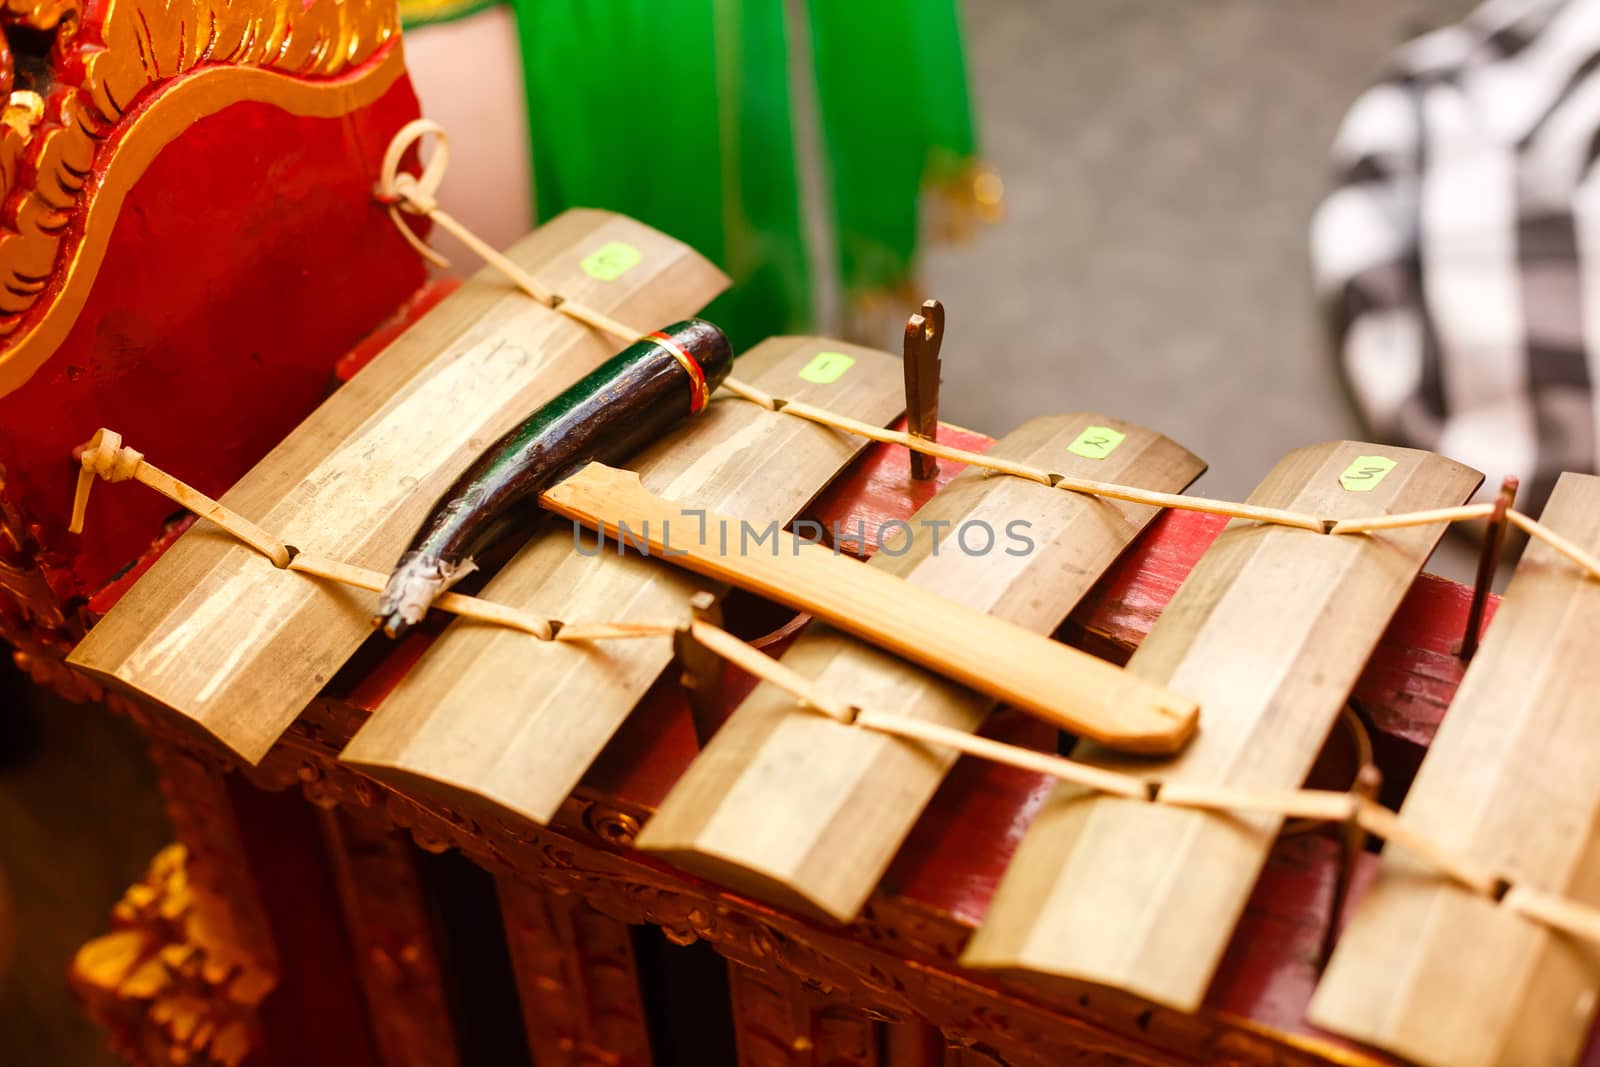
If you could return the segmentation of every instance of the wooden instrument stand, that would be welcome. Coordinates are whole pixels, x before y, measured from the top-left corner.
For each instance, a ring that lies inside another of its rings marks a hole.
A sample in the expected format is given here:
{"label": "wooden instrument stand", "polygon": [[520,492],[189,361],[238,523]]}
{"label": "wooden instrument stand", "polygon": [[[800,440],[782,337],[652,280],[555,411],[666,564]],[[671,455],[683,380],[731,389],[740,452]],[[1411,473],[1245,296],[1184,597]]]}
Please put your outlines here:
{"label": "wooden instrument stand", "polygon": [[[1201,1013],[1185,1016],[1098,988],[1042,987],[963,971],[956,963],[1050,780],[964,759],[938,792],[859,921],[842,928],[770,907],[678,872],[627,846],[698,751],[691,706],[680,685],[658,684],[548,827],[479,818],[470,810],[401,796],[336,758],[432,635],[420,633],[389,655],[363,656],[314,702],[258,767],[241,767],[216,745],[174,731],[165,719],[139,716],[155,751],[184,851],[164,856],[151,883],[156,897],[186,909],[176,923],[150,904],[124,929],[86,948],[73,978],[97,1015],[130,1043],[163,1034],[177,989],[145,995],[128,968],[176,952],[248,961],[233,978],[181,1003],[202,1022],[250,1015],[229,991],[265,972],[278,981],[250,1018],[268,1062],[427,1064],[465,1062],[461,1018],[443,1009],[453,996],[486,997],[487,972],[460,970],[461,917],[434,915],[440,881],[497,894],[528,1044],[538,1064],[686,1062],[715,1063],[716,1037],[677,1046],[650,1025],[663,965],[683,945],[704,941],[726,959],[733,1035],[742,1064],[914,1066],[928,1064],[1384,1064],[1390,1060],[1314,1030],[1303,1021],[1340,863],[1336,837],[1321,831],[1279,840]],[[1454,653],[1471,595],[1466,588],[1426,575],[1416,583],[1357,687],[1388,789],[1404,789],[1462,671]],[[1124,659],[1223,522],[1210,516],[1165,514],[1119,564],[1067,625],[1074,640]],[[807,514],[851,527],[905,517],[935,485],[909,486],[903,453],[875,446]],[[1031,719],[1003,712],[985,733],[1049,750],[1055,738]],[[1352,750],[1341,732],[1330,742],[1314,778],[1337,788],[1353,773]],[[722,702],[731,711],[753,683],[729,669]],[[732,609],[748,633],[773,621],[749,601]],[[455,849],[477,869],[441,874],[439,854]],[[706,962],[685,954],[667,973],[691,975]],[[987,439],[946,428],[950,438],[980,449]],[[343,1027],[345,1009],[360,1012],[371,1028]],[[1369,880],[1377,857],[1361,857],[1356,884]],[[182,866],[189,886],[174,891],[171,867]],[[638,922],[658,928],[666,940],[629,928]],[[695,996],[721,996],[704,978]]]}
{"label": "wooden instrument stand", "polygon": [[[755,1067],[1070,1067],[1070,1065],[1372,1065],[1392,1062],[1305,1022],[1336,886],[1348,875],[1358,896],[1377,858],[1365,853],[1342,869],[1339,834],[1320,831],[1279,838],[1201,1008],[1192,1014],[1153,1006],[1102,987],[1041,983],[961,968],[958,959],[1053,781],[964,758],[943,782],[857,921],[841,926],[765,904],[678,870],[630,844],[699,751],[701,730],[751,691],[752,681],[731,669],[694,704],[672,671],[627,719],[546,827],[467,799],[432,800],[394,788],[338,756],[439,633],[427,625],[398,644],[369,643],[324,686],[257,766],[169,717],[105,690],[63,662],[91,624],[117,601],[189,524],[153,495],[105,493],[83,538],[65,533],[75,471],[69,452],[102,424],[217,495],[240,477],[343,381],[454,287],[428,282],[416,254],[371,195],[379,158],[395,131],[419,113],[385,4],[314,0],[294,29],[268,18],[280,5],[237,3],[216,13],[216,52],[184,30],[205,4],[140,0],[79,12],[74,5],[38,5],[0,27],[47,21],[45,8],[70,8],[70,32],[56,30],[53,109],[0,134],[0,151],[26,163],[0,234],[0,267],[17,283],[0,299],[0,634],[36,680],[133,717],[148,736],[178,838],[116,909],[112,932],[84,947],[71,976],[87,1007],[130,1063],[418,1067],[740,1064]],[[1393,804],[1414,774],[1464,670],[1458,656],[1470,592],[1425,574],[1411,588],[1354,690]],[[1139,642],[1226,520],[1208,515],[1163,513],[1095,588],[1061,633],[1069,642],[1121,661]],[[905,519],[960,471],[942,460],[932,481],[911,481],[904,451],[870,447],[804,513],[828,526]],[[728,626],[780,650],[799,628],[753,598],[730,598]],[[985,734],[1054,752],[1055,733],[1012,712],[991,716]],[[1345,789],[1356,769],[1351,744],[1337,731],[1311,781]],[[39,228],[40,192],[26,183],[59,178],[73,193],[56,225]],[[945,427],[940,438],[979,451],[988,438]]]}

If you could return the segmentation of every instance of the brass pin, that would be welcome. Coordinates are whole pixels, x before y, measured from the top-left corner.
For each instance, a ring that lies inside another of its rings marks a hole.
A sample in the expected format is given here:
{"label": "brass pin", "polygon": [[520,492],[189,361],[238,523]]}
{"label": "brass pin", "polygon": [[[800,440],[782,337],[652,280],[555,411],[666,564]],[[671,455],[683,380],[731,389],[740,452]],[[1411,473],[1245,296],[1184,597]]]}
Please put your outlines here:
{"label": "brass pin", "polygon": [[1504,546],[1508,525],[1507,513],[1514,502],[1519,486],[1519,479],[1507,476],[1503,481],[1487,525],[1475,579],[1474,589],[1459,655],[1464,660],[1470,660],[1479,646],[1486,603]]}
{"label": "brass pin", "polygon": [[[933,442],[937,441],[940,376],[940,350],[944,329],[944,310],[939,300],[924,300],[921,310],[908,318],[904,342],[904,376],[908,433],[913,437]],[[932,479],[937,472],[938,464],[934,457],[913,451],[910,455],[911,477],[917,480]]]}

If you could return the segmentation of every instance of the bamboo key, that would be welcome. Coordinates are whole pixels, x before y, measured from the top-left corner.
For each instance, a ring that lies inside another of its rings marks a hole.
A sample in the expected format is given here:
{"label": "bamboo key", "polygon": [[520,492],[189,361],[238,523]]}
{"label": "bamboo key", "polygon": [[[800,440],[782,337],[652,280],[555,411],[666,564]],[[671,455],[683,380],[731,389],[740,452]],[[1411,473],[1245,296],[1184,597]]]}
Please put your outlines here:
{"label": "bamboo key", "polygon": [[[219,500],[300,550],[375,569],[392,565],[434,498],[495,438],[616,353],[610,340],[528,299],[485,270],[439,304],[319,407]],[[249,761],[259,760],[317,692],[371,633],[368,596],[287,575],[284,567],[202,522],[181,537],[73,650],[70,663],[173,708]],[[545,224],[506,253],[542,284],[609,311],[658,323],[675,321],[705,305],[727,280],[693,251],[633,221],[599,212],[568,212]],[[629,244],[641,258],[624,276],[602,279],[584,268],[588,256],[612,242]]]}
{"label": "bamboo key", "polygon": [[1196,729],[1197,704],[1154,683],[1137,680],[1105,661],[909,584],[824,547],[772,529],[772,551],[726,552],[730,530],[744,541],[745,531],[737,519],[699,509],[686,509],[647,492],[633,474],[593,462],[542,494],[543,507],[614,537],[637,540],[665,561],[736,585],[822,619],[987,694],[1038,715],[1064,728],[1122,750],[1165,753],[1179,750]]}

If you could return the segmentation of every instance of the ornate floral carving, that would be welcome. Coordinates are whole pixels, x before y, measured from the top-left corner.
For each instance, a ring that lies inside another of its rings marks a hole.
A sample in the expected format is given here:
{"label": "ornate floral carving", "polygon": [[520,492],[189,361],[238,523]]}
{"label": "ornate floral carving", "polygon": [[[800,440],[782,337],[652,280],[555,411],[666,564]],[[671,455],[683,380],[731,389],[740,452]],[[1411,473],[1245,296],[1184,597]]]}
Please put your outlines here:
{"label": "ornate floral carving", "polygon": [[[254,960],[262,968],[276,969],[277,959],[266,913],[257,894],[244,846],[240,839],[224,777],[232,768],[231,760],[207,758],[184,746],[165,742],[156,731],[148,752],[157,770],[167,814],[188,854],[188,882],[196,913],[204,919],[194,927],[197,936],[211,938],[203,944],[216,957]],[[135,708],[137,722],[152,734],[143,708]]]}
{"label": "ornate floral carving", "polygon": [[[306,79],[327,79],[363,64],[392,39],[399,28],[393,0],[316,0],[306,3],[248,3],[243,0],[110,0],[84,15],[77,0],[29,3],[8,0],[0,10],[0,28],[22,27],[55,33],[40,75],[25,80],[19,63],[16,89],[5,85],[0,114],[0,255],[0,336],[12,334],[53,278],[70,222],[81,209],[85,186],[104,145],[129,114],[163,86],[206,68],[258,68]],[[0,86],[6,81],[5,62],[0,62]]]}
{"label": "ornate floral carving", "polygon": [[[106,698],[103,689],[91,679],[66,667],[64,657],[88,629],[81,610],[64,606],[37,563],[37,547],[24,522],[0,491],[0,638],[11,645],[14,663],[38,684],[51,686],[73,701]],[[0,490],[5,487],[0,477]]]}
{"label": "ornate floral carving", "polygon": [[321,824],[356,963],[370,1009],[383,1024],[373,1028],[385,1067],[456,1067],[459,1063],[444,983],[413,849],[375,810],[356,815],[341,809],[323,814]]}
{"label": "ornate floral carving", "polygon": [[631,846],[641,829],[641,821],[632,814],[603,804],[590,802],[584,805],[582,818],[584,827],[601,840],[615,846]]}
{"label": "ornate floral carving", "polygon": [[514,879],[502,878],[497,885],[508,945],[516,969],[530,1047],[540,1067],[566,1067],[602,1063],[636,1067],[651,1062],[649,1031],[629,928],[588,908],[583,901],[571,895],[557,896],[536,890]]}
{"label": "ornate floral carving", "polygon": [[81,948],[71,969],[71,982],[93,1016],[109,1031],[113,1045],[128,1062],[145,1067],[176,1065],[235,1067],[258,1045],[256,1008],[274,985],[274,975],[241,954],[219,955],[208,935],[188,877],[188,855],[182,845],[172,845],[157,854],[144,881],[130,888],[113,912],[114,931]]}

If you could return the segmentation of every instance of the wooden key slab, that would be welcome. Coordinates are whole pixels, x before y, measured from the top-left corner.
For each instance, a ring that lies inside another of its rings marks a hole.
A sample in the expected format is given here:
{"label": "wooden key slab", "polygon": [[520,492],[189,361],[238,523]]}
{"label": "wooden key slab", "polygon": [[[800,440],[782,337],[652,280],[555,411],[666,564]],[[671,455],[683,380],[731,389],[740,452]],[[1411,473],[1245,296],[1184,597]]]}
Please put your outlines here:
{"label": "wooden key slab", "polygon": [[1183,747],[1194,733],[1200,709],[1187,697],[1124,672],[1105,661],[871,567],[829,547],[782,532],[751,545],[739,520],[702,509],[687,509],[648,491],[632,473],[592,462],[541,495],[542,506],[617,538],[626,530],[656,557],[689,571],[731,584],[815,617],[1051,723],[1127,751],[1168,753]]}
{"label": "wooden key slab", "polygon": [[[1509,881],[1600,905],[1600,718],[1600,585],[1541,541],[1529,545],[1399,814],[1402,824]],[[1447,880],[1396,845],[1386,845],[1377,881],[1354,912],[1311,1004],[1310,1017],[1317,1025],[1436,1067],[1510,1067],[1573,1063],[1583,1046],[1600,989],[1600,955]],[[1563,473],[1540,521],[1590,552],[1600,552],[1600,477]]]}
{"label": "wooden key slab", "polygon": [[[1174,759],[1134,763],[1080,742],[1074,757],[1165,780],[1259,788],[1300,786],[1371,650],[1445,527],[1438,525],[1339,537],[1239,520],[1232,521],[1197,565],[1128,664],[1129,672],[1197,698],[1206,714],[1195,742]],[[1066,786],[1056,789],[1028,831],[963,962],[969,966],[1079,979],[1115,986],[1185,1011],[1197,1009],[1282,820],[1278,816],[1213,814],[1099,796]],[[1390,514],[1460,504],[1482,479],[1474,470],[1427,452],[1339,441],[1298,450],[1284,458],[1250,497],[1250,502],[1333,518]]]}
{"label": "wooden key slab", "polygon": [[[955,760],[955,752],[856,728],[796,707],[792,696],[764,683],[728,719],[645,827],[636,844],[723,884],[848,922],[857,915],[913,824]],[[903,550],[877,552],[870,566],[1042,634],[1050,634],[1156,512],[1156,508],[1088,497],[973,469],[962,474],[913,516]],[[1167,492],[1179,492],[1203,471],[1204,463],[1170,440],[1142,427],[1092,413],[1036,418],[998,442],[988,454],[1069,474]],[[995,702],[820,623],[811,623],[783,657],[785,665],[867,709],[908,715],[970,732],[976,730]],[[1007,531],[1026,534],[1026,551]]]}
{"label": "wooden key slab", "polygon": [[[620,348],[622,344],[534,301],[488,268],[435,308],[322,405],[223,497],[222,502],[300,550],[387,572],[440,492],[493,440]],[[252,763],[260,759],[328,679],[371,633],[372,604],[368,595],[281,569],[206,522],[196,523],[101,621],[68,658],[75,665],[173,708]],[[507,253],[553,291],[634,321],[661,325],[694,313],[727,285],[726,277],[688,247],[632,220],[598,211],[570,211],[535,231]],[[582,265],[596,250],[624,244],[639,253],[638,263],[620,275],[591,276]]]}
{"label": "wooden key slab", "polygon": [[[540,642],[529,635],[465,620],[454,622],[349,744],[342,757],[380,778],[416,789],[476,798],[541,823],[549,820],[603,747],[673,657],[672,639],[664,637],[586,645]],[[759,526],[788,523],[867,442],[730,396],[719,396],[698,419],[640,455],[632,465],[649,488],[689,505],[733,512]],[[573,525],[557,523],[558,529],[535,539],[487,585],[483,597],[571,621],[687,621],[690,595],[707,584],[657,561],[618,553],[614,544],[598,555],[577,552]],[[899,414],[903,402],[899,362],[885,353],[815,338],[777,338],[765,342],[737,361],[737,373],[776,395],[821,404],[875,424],[887,424]],[[597,552],[592,534],[581,540],[589,553]]]}

